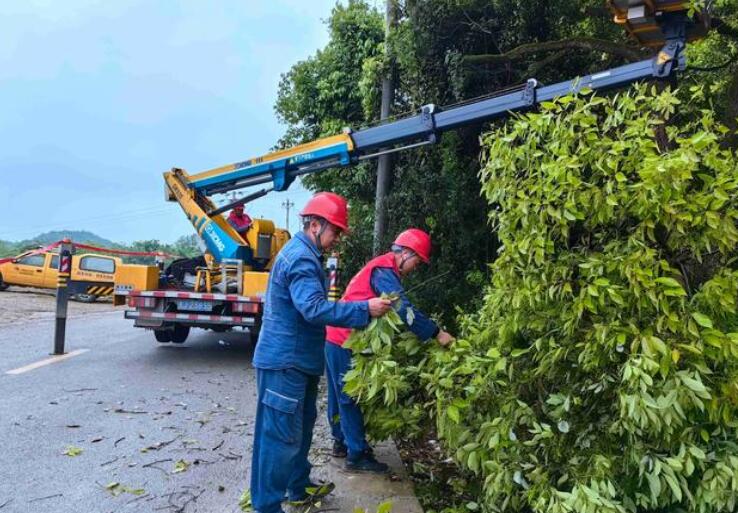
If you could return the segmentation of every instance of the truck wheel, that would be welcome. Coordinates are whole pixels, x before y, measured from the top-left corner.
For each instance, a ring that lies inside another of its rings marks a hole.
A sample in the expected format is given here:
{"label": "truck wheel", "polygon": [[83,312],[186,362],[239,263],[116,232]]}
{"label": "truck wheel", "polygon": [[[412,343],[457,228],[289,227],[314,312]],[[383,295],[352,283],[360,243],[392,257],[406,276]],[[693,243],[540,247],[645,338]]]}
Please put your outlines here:
{"label": "truck wheel", "polygon": [[171,341],[177,344],[181,344],[185,342],[189,334],[190,330],[190,326],[182,325],[175,325],[173,331],[171,335]]}
{"label": "truck wheel", "polygon": [[7,289],[9,285],[5,283],[4,282],[2,278],[2,274],[0,274],[0,291]]}
{"label": "truck wheel", "polygon": [[167,343],[172,341],[172,332],[169,330],[154,330],[154,335],[157,342],[162,343]]}
{"label": "truck wheel", "polygon": [[93,303],[97,300],[98,296],[93,294],[75,294],[74,299],[80,302],[87,303]]}

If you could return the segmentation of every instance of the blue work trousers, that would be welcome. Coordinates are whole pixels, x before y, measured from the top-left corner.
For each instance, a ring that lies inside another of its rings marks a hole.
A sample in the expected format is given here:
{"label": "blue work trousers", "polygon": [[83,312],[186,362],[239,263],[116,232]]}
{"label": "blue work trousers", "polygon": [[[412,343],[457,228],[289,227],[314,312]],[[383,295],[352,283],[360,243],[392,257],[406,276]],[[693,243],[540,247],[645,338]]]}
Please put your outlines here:
{"label": "blue work trousers", "polygon": [[282,511],[281,504],[287,491],[291,500],[301,498],[310,482],[310,465],[308,458],[317,411],[316,405],[319,376],[310,375],[293,368],[278,370],[257,369],[258,400],[251,470],[251,495],[253,509],[259,513],[278,513]]}
{"label": "blue work trousers", "polygon": [[363,415],[359,406],[354,400],[343,391],[344,377],[351,367],[352,351],[327,341],[325,345],[326,365],[326,371],[328,386],[328,403],[327,412],[333,438],[344,443],[348,450],[349,458],[354,459],[369,448],[366,438]]}

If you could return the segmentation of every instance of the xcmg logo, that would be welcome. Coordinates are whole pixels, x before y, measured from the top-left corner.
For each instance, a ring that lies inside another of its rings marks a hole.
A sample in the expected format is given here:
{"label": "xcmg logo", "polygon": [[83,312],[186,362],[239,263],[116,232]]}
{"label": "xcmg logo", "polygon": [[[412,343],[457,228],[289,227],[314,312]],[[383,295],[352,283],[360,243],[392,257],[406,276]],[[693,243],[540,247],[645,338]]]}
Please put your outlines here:
{"label": "xcmg logo", "polygon": [[209,237],[219,250],[219,251],[223,252],[225,249],[225,245],[212,225],[212,223],[208,223],[205,228],[205,231]]}
{"label": "xcmg logo", "polygon": [[289,160],[290,163],[297,163],[313,159],[315,157],[314,153],[310,152],[311,153],[300,154],[302,155],[297,155]]}

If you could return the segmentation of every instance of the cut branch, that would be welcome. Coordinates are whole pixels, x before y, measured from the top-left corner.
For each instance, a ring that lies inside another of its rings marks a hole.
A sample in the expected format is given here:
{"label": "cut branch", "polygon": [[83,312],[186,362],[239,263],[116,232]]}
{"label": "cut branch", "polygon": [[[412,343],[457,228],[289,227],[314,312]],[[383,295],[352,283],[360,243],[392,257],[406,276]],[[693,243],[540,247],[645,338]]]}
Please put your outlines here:
{"label": "cut branch", "polygon": [[531,54],[574,49],[579,49],[602,52],[621,57],[631,61],[641,60],[649,56],[653,51],[625,45],[601,39],[583,37],[537,43],[524,44],[502,54],[488,54],[466,55],[463,59],[466,64],[505,64],[520,60]]}

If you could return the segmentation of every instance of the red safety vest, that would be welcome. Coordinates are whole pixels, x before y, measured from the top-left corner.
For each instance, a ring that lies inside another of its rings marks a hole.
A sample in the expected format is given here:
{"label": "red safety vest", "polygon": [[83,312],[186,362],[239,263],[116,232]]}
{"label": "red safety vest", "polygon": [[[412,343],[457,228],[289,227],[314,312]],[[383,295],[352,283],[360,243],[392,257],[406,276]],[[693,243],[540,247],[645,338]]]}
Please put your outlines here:
{"label": "red safety vest", "polygon": [[[370,260],[352,279],[349,283],[343,296],[339,301],[365,301],[377,296],[373,290],[370,283],[373,270],[376,268],[387,268],[391,269],[400,277],[399,270],[396,265],[393,252],[389,252]],[[341,346],[348,338],[352,332],[351,328],[334,327],[328,326],[326,330],[326,338],[328,342]]]}

